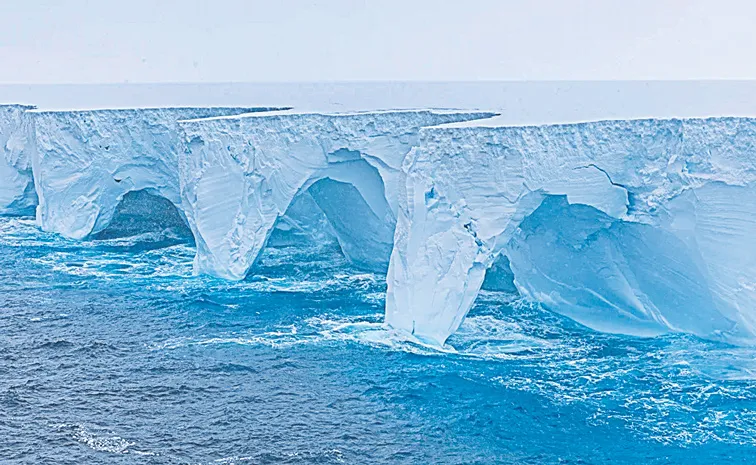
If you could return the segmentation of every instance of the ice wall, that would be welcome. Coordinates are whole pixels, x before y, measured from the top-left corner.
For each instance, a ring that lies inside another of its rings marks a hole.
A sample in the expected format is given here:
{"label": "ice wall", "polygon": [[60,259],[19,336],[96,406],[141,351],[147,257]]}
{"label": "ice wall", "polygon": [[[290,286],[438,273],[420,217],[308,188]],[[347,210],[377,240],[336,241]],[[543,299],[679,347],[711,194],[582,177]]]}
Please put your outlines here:
{"label": "ice wall", "polygon": [[31,215],[38,200],[34,189],[27,136],[29,120],[26,111],[35,107],[22,105],[0,105],[0,215]]}
{"label": "ice wall", "polygon": [[386,319],[389,325],[406,330],[431,343],[441,344],[454,332],[470,309],[492,262],[505,253],[518,290],[525,296],[590,327],[605,331],[642,335],[678,331],[731,340],[752,339],[756,331],[756,248],[750,244],[756,225],[756,119],[724,118],[718,119],[614,121],[534,127],[489,127],[460,125],[423,129],[419,146],[406,158],[407,186],[400,200],[394,247],[389,268]]}
{"label": "ice wall", "polygon": [[180,204],[178,168],[178,154],[183,150],[177,120],[183,119],[238,114],[263,110],[256,108],[162,108],[156,109],[93,110],[89,111],[34,111],[27,113],[31,117],[30,137],[33,141],[32,158],[33,173],[38,196],[37,221],[44,230],[58,233],[70,238],[80,239],[103,230],[110,222],[118,204],[127,192],[142,190],[165,198],[176,205]]}
{"label": "ice wall", "polygon": [[401,168],[404,157],[417,142],[420,127],[493,116],[493,113],[432,111],[424,110],[337,114],[295,113],[261,114],[180,122],[186,134],[187,155],[181,158],[181,170],[183,206],[197,243],[196,271],[235,280],[244,278],[267,241],[274,226],[296,197],[306,192],[325,214],[346,257],[359,267],[378,270],[386,270],[392,247],[398,202],[405,185],[405,175]]}

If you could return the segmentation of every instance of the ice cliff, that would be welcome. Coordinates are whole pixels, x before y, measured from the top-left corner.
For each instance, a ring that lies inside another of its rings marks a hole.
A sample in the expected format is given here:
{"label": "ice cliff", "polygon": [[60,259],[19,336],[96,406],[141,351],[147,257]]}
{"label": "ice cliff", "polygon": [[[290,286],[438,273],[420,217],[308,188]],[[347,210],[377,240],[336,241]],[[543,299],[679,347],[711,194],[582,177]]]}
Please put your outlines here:
{"label": "ice cliff", "polygon": [[197,244],[196,271],[234,280],[245,278],[268,239],[274,227],[295,199],[302,195],[310,197],[327,218],[346,257],[359,268],[385,271],[392,251],[398,201],[405,186],[405,175],[401,168],[405,156],[418,142],[421,127],[493,116],[494,113],[429,111],[388,111],[343,114],[295,113],[290,112],[204,119],[180,122],[186,138],[187,154],[181,158],[182,204]]}
{"label": "ice cliff", "polygon": [[32,177],[32,172],[27,141],[29,119],[27,111],[34,107],[21,105],[0,105],[0,169],[0,215],[27,215],[32,213],[37,200]]}
{"label": "ice cliff", "polygon": [[756,329],[756,247],[751,246],[756,225],[756,120],[736,118],[615,121],[533,127],[495,127],[456,125],[422,130],[420,144],[406,157],[403,167],[408,179],[400,205],[388,280],[386,322],[438,345],[455,331],[473,304],[490,266],[502,256],[505,262],[495,273],[511,275],[520,294],[597,330],[638,335],[652,335],[670,331],[683,331],[710,338],[737,340],[753,339]]}
{"label": "ice cliff", "polygon": [[482,287],[512,291],[596,330],[644,336],[679,331],[727,341],[753,343],[756,339],[756,250],[751,243],[756,227],[756,119],[736,118],[626,120],[522,127],[498,126],[492,112],[427,110],[342,113],[256,112],[246,108],[193,108],[38,112],[22,106],[3,106],[0,121],[0,214],[25,214],[35,205],[39,226],[71,238],[100,237],[121,206],[131,222],[177,207],[169,224],[188,223],[196,244],[195,271],[229,279],[244,279],[277,227],[280,244],[300,240],[337,241],[346,258],[357,267],[387,273],[386,323],[431,344],[443,344],[467,315]]}
{"label": "ice cliff", "polygon": [[120,201],[129,192],[143,190],[169,200],[180,208],[178,157],[183,150],[177,120],[246,113],[261,110],[253,108],[158,108],[142,109],[67,111],[28,111],[32,143],[30,149],[34,180],[39,201],[36,213],[39,225],[45,230],[55,232],[70,238],[80,239],[103,230],[109,223]]}

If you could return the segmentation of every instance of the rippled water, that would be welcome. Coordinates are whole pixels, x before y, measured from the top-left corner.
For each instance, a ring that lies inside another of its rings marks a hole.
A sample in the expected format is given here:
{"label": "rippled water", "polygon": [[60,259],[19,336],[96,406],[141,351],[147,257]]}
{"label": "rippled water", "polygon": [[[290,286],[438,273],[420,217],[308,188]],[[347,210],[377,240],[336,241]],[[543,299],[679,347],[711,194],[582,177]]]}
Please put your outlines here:
{"label": "rippled water", "polygon": [[701,463],[754,463],[756,446],[756,351],[680,336],[643,339],[597,334],[508,294],[484,292],[466,322],[444,350],[429,349],[382,327],[383,278],[351,269],[332,248],[267,248],[254,277],[235,284],[191,274],[192,245],[169,232],[90,242],[72,242],[38,231],[30,219],[0,219],[0,463],[134,463],[181,464],[290,463]]}

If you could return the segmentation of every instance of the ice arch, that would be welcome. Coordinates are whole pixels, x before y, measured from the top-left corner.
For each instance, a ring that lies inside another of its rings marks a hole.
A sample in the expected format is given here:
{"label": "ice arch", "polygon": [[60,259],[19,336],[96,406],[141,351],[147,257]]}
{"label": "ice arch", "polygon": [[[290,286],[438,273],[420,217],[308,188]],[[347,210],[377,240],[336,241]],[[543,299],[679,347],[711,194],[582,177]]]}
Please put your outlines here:
{"label": "ice arch", "polygon": [[266,245],[274,247],[309,246],[319,248],[339,247],[335,232],[325,215],[308,191],[304,191],[295,197],[283,216],[279,217],[274,230],[271,234]]}
{"label": "ice arch", "polygon": [[347,259],[358,268],[385,273],[388,267],[391,250],[393,246],[393,235],[396,222],[394,215],[386,199],[384,187],[376,170],[363,162],[366,166],[361,170],[355,170],[354,176],[361,177],[363,182],[355,183],[349,182],[330,176],[321,179],[312,184],[308,191],[324,214],[333,229],[342,251]]}
{"label": "ice arch", "polygon": [[695,253],[675,234],[660,227],[642,223],[617,220],[589,206],[568,203],[563,196],[547,197],[535,212],[525,218],[506,248],[518,288],[523,295],[596,330],[650,336],[672,331],[681,331],[711,337],[724,333],[737,333],[736,322],[721,313],[710,288],[707,273],[696,265]]}
{"label": "ice arch", "polygon": [[126,193],[117,206],[110,222],[104,229],[90,236],[93,240],[104,240],[118,238],[151,235],[150,240],[163,239],[170,237],[175,240],[193,241],[191,231],[182,212],[169,200],[154,193],[149,189],[133,191]]}
{"label": "ice arch", "polygon": [[148,189],[180,208],[178,157],[181,147],[180,129],[177,123],[178,119],[237,114],[263,110],[252,108],[162,108],[156,109],[95,110],[85,111],[27,111],[31,119],[31,158],[34,181],[39,201],[36,212],[39,225],[45,230],[58,233],[70,238],[80,239],[102,231],[110,222],[120,201],[128,192]]}
{"label": "ice arch", "polygon": [[[310,182],[295,197],[283,216],[278,216],[263,247],[289,246],[294,245],[313,247],[323,250],[338,249],[354,268],[385,274],[388,266],[393,240],[395,220],[385,197],[383,186],[375,169],[366,164],[366,168],[354,170],[353,176],[362,181],[355,185],[347,179],[333,174]],[[250,273],[255,273],[255,268],[251,268]]]}
{"label": "ice arch", "polygon": [[756,121],[749,119],[725,118],[718,119],[617,121],[535,127],[495,127],[455,125],[422,130],[420,145],[407,158],[407,187],[400,206],[388,278],[386,323],[434,344],[442,344],[457,328],[475,301],[488,267],[503,253],[510,260],[515,284],[519,292],[598,330],[644,335],[681,330],[708,337],[736,340],[753,339],[756,308],[754,250],[748,241],[755,231],[756,198],[752,187],[756,181]]}
{"label": "ice arch", "polygon": [[404,189],[405,179],[402,164],[405,156],[417,142],[419,128],[426,126],[492,116],[492,113],[466,113],[423,110],[333,114],[287,112],[223,118],[211,118],[180,122],[186,134],[186,156],[181,158],[182,202],[197,242],[195,271],[235,280],[244,279],[270,236],[273,228],[299,194],[308,192],[327,216],[347,257],[360,265],[375,269],[384,268],[390,245],[400,193]]}
{"label": "ice arch", "polygon": [[331,242],[337,244],[345,258],[358,269],[385,273],[388,267],[396,221],[386,198],[385,188],[377,170],[359,157],[359,153],[352,155],[358,158],[345,162],[338,162],[307,182],[293,199],[283,216],[277,217],[273,226],[269,230],[269,236],[264,245],[276,245],[291,245],[297,241],[291,235],[298,233],[300,242],[314,242],[316,246]]}
{"label": "ice arch", "polygon": [[513,293],[518,292],[514,280],[514,276],[509,258],[505,253],[501,253],[493,259],[491,266],[487,269],[484,280],[481,285],[481,289],[491,291]]}

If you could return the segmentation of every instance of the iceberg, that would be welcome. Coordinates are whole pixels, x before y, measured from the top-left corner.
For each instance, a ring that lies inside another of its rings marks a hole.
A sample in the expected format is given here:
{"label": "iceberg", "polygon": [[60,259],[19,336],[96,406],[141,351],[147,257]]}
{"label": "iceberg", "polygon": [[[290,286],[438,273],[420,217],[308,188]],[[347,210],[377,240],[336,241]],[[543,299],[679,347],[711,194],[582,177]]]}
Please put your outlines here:
{"label": "iceberg", "polygon": [[488,272],[509,276],[521,295],[596,330],[643,336],[679,331],[715,339],[750,342],[756,334],[756,249],[750,240],[756,228],[756,120],[744,118],[711,118],[707,119],[633,120],[527,127],[499,127],[494,120],[426,128],[420,132],[420,144],[405,158],[406,188],[400,198],[395,237],[387,280],[386,323],[432,344],[442,344],[457,329],[472,306]]}
{"label": "iceberg", "polygon": [[37,221],[43,230],[58,233],[68,238],[81,239],[100,232],[108,226],[121,200],[130,192],[143,190],[149,194],[169,200],[181,211],[178,158],[183,149],[177,120],[263,111],[267,108],[176,108],[52,111],[33,110],[26,113],[29,118],[32,144],[30,148],[33,176],[39,203],[36,212]]}
{"label": "iceberg", "polygon": [[421,127],[495,116],[495,113],[419,110],[342,113],[310,113],[282,112],[199,119],[179,122],[185,134],[186,154],[180,158],[180,169],[182,205],[197,245],[195,271],[233,280],[243,279],[250,270],[280,219],[286,217],[291,204],[303,195],[324,214],[346,258],[358,268],[386,272],[391,254],[399,199],[405,185],[405,174],[401,169],[404,158],[417,143]]}
{"label": "iceberg", "polygon": [[[300,112],[267,108],[181,108],[73,111],[42,111],[20,106],[6,106],[0,124],[4,155],[0,168],[0,214],[21,214],[35,206],[39,226],[73,239],[135,232],[134,222],[153,222],[152,228],[187,226],[196,242],[195,272],[236,281],[248,275],[266,244],[336,244],[354,267],[387,275],[385,323],[430,344],[441,345],[458,329],[482,288],[513,292],[598,331],[646,336],[678,331],[735,343],[753,343],[756,336],[756,249],[750,242],[756,227],[756,118],[641,119],[532,126],[502,125],[494,112],[451,110],[398,110],[340,113]],[[120,231],[104,232],[117,215],[126,219]],[[161,224],[151,212],[167,217]]]}
{"label": "iceberg", "polygon": [[27,112],[35,107],[24,105],[0,105],[0,162],[0,215],[32,215],[37,202],[36,194],[32,177],[31,162],[29,157],[28,136],[29,119]]}

